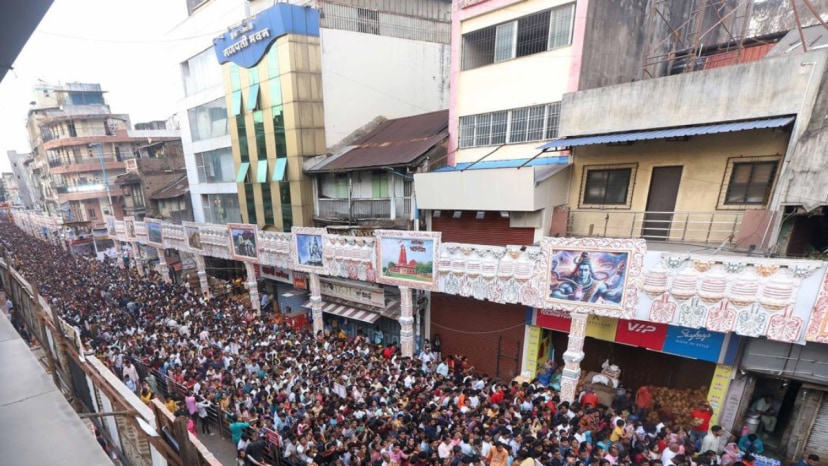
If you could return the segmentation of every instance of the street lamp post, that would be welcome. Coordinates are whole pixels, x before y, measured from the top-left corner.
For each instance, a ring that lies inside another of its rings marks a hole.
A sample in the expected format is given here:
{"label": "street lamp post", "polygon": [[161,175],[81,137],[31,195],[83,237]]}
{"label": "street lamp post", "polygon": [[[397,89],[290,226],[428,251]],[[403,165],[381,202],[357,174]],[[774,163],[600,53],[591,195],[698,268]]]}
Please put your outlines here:
{"label": "street lamp post", "polygon": [[88,146],[97,146],[98,157],[101,165],[103,176],[104,183],[107,195],[109,206],[109,215],[114,216],[114,210],[111,195],[110,187],[108,181],[107,173],[103,156],[102,145],[101,143],[93,143]]}

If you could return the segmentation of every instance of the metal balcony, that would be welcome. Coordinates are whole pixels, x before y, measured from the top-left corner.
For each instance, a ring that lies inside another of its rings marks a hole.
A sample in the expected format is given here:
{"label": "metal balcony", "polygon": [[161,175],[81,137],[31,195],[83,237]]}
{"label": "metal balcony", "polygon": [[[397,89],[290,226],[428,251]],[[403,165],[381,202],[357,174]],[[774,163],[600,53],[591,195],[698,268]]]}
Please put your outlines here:
{"label": "metal balcony", "polygon": [[736,236],[744,216],[744,211],[733,211],[661,212],[581,209],[570,211],[567,226],[567,236],[584,237],[640,238],[656,241],[698,244],[719,244]]}

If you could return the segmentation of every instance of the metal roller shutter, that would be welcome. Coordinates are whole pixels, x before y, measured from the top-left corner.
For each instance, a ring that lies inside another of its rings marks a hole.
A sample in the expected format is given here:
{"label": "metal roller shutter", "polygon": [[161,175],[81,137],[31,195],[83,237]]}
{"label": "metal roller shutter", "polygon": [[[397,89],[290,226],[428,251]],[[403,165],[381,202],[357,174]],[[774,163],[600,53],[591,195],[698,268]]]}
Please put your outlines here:
{"label": "metal roller shutter", "polygon": [[453,218],[453,211],[442,211],[440,217],[432,217],[432,230],[442,232],[442,242],[452,242],[478,244],[494,246],[519,245],[531,245],[534,241],[534,228],[510,228],[510,218],[501,216],[499,212],[485,212],[483,219],[476,219],[476,212],[468,211],[463,211],[460,218]]}
{"label": "metal roller shutter", "polygon": [[804,454],[814,454],[818,455],[822,458],[828,457],[828,392],[823,392],[822,400],[820,408],[817,414],[806,445]]}

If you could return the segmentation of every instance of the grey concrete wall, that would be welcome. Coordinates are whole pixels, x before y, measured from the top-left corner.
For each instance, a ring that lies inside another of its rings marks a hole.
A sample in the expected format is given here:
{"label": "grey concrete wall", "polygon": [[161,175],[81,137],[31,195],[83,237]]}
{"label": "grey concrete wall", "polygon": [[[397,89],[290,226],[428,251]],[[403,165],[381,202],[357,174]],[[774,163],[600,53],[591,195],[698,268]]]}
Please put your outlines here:
{"label": "grey concrete wall", "polygon": [[591,0],[588,10],[581,71],[578,90],[590,89],[634,81],[640,75],[644,48],[646,19],[648,0]]}
{"label": "grey concrete wall", "polygon": [[[812,87],[817,86],[818,91],[811,108],[807,101],[800,124],[801,136],[793,143],[787,163],[782,174],[786,183],[781,188],[780,203],[786,205],[797,205],[804,206],[809,211],[821,205],[828,205],[828,157],[825,149],[828,145],[828,121],[824,118],[828,113],[828,74],[818,74],[815,69]],[[810,57],[813,53],[809,53],[801,57]],[[808,111],[808,119],[803,118]]]}
{"label": "grey concrete wall", "polygon": [[[560,136],[597,134],[738,120],[801,113],[806,119],[810,118],[810,109],[804,99],[806,87],[813,89],[820,83],[825,72],[827,51],[821,50],[802,55],[766,59],[746,64],[624,84],[567,94],[563,97]],[[802,66],[807,61],[815,65]]]}

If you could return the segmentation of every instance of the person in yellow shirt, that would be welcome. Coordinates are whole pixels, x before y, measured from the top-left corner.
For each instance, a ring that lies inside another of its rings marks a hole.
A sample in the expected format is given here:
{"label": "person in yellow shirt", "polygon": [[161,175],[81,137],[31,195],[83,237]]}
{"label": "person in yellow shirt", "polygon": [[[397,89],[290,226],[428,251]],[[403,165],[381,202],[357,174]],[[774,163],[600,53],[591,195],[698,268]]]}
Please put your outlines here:
{"label": "person in yellow shirt", "polygon": [[626,436],[625,423],[624,419],[617,419],[615,428],[612,431],[610,437],[610,441],[614,443],[619,441]]}
{"label": "person in yellow shirt", "polygon": [[178,409],[178,406],[175,400],[171,398],[169,398],[166,403],[166,406],[169,411],[174,415]]}

